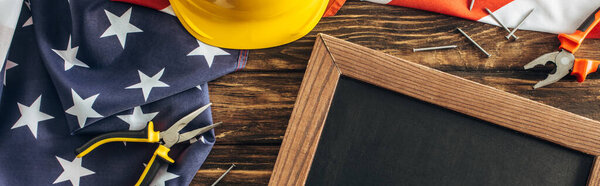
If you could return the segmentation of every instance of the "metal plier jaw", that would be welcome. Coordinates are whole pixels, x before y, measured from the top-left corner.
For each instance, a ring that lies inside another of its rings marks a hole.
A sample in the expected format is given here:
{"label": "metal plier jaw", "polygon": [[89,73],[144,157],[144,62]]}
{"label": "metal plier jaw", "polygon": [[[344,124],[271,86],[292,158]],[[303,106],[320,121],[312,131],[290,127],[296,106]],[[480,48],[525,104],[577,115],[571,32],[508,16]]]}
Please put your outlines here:
{"label": "metal plier jaw", "polygon": [[548,62],[552,62],[557,66],[553,73],[549,74],[547,78],[535,84],[533,88],[536,89],[550,84],[556,82],[571,72],[570,74],[576,76],[579,82],[583,82],[588,74],[596,71],[600,62],[586,59],[575,59],[574,54],[579,48],[585,38],[598,23],[600,23],[600,8],[598,8],[586,19],[574,33],[570,34],[559,34],[558,38],[561,43],[559,49],[560,51],[548,53],[537,58],[524,66],[525,69],[530,69],[538,65],[544,65]]}
{"label": "metal plier jaw", "polygon": [[158,143],[159,145],[155,151],[135,185],[136,186],[146,186],[150,185],[160,168],[176,161],[168,155],[171,148],[174,144],[185,142],[195,137],[211,130],[221,124],[221,122],[210,125],[182,133],[179,132],[189,124],[189,123],[203,112],[208,109],[211,104],[209,103],[183,117],[166,130],[161,132],[156,130],[152,121],[149,122],[145,129],[137,131],[121,131],[108,133],[95,137],[75,150],[76,157],[80,158],[83,157],[101,145],[106,143],[119,141],[126,142]]}
{"label": "metal plier jaw", "polygon": [[553,73],[549,74],[546,79],[539,82],[532,87],[535,89],[557,82],[565,76],[568,75],[572,68],[574,63],[575,59],[574,55],[570,52],[563,50],[558,51],[545,54],[537,58],[524,66],[524,69],[530,69],[538,65],[546,65],[549,61],[555,64],[556,68]]}

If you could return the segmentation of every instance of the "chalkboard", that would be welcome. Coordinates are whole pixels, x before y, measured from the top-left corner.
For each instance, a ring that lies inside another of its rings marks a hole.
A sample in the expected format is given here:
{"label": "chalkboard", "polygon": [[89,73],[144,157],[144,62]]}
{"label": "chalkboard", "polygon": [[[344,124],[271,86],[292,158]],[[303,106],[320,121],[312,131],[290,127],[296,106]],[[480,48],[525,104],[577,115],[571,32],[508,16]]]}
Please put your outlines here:
{"label": "chalkboard", "polygon": [[339,81],[308,177],[307,185],[456,185],[460,186],[477,185],[538,185],[542,186],[553,185],[585,185],[595,157],[492,124],[466,115],[343,76]]}
{"label": "chalkboard", "polygon": [[600,122],[459,77],[323,34],[318,34],[270,180],[269,185],[488,185],[600,185]]}

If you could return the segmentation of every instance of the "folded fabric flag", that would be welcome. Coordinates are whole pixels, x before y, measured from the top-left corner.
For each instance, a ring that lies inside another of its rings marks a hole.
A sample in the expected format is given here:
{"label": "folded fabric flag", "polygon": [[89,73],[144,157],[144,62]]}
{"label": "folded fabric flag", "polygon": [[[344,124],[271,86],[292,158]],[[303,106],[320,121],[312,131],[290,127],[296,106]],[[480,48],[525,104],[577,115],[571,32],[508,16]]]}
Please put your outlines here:
{"label": "folded fabric flag", "polygon": [[[0,69],[2,91],[0,95],[0,149],[0,159],[4,161],[0,169],[0,185],[134,185],[158,145],[143,143],[108,143],[82,158],[75,158],[74,150],[95,136],[109,132],[143,129],[150,120],[154,121],[156,130],[165,130],[178,119],[209,102],[207,82],[228,73],[243,68],[246,61],[247,51],[220,49],[200,42],[186,32],[175,17],[150,9],[120,2],[88,0],[31,0],[23,5],[4,68]],[[188,185],[210,151],[215,141],[214,132],[210,131],[186,143],[175,145],[169,154],[175,158],[175,163],[161,168],[152,185]],[[212,123],[211,113],[209,109],[193,121],[182,132],[202,127]]]}
{"label": "folded fabric flag", "polygon": [[[362,0],[376,3],[413,8],[444,14],[482,22],[499,26],[483,8],[488,8],[507,26],[511,28],[515,27],[525,15],[529,11],[535,7],[535,11],[520,28],[524,30],[528,30],[555,33],[573,33],[591,14],[594,11],[600,7],[600,1],[594,0],[475,0],[472,11],[468,11],[471,0]],[[586,38],[600,38],[600,26],[596,26]],[[338,10],[329,10],[333,12]]]}
{"label": "folded fabric flag", "polygon": [[[2,75],[2,72],[5,67],[4,59],[6,59],[6,56],[11,43],[14,32],[22,4],[22,2],[14,1],[0,1],[0,17],[4,18],[0,20],[0,75]],[[2,91],[4,86],[0,86],[0,94]],[[1,100],[1,94],[0,96],[0,102]]]}
{"label": "folded fabric flag", "polygon": [[114,1],[118,1],[123,2],[130,3],[151,8],[157,10],[167,13],[171,15],[175,16],[174,12],[170,4],[169,0],[111,0]]}
{"label": "folded fabric flag", "polygon": [[[168,13],[172,15],[175,15],[171,6],[169,0],[112,0],[114,1],[118,1],[130,3],[148,7]],[[328,6],[323,16],[326,17],[335,15],[336,13],[341,7],[344,4],[345,0],[329,0]]]}
{"label": "folded fabric flag", "polygon": [[347,0],[329,0],[328,6],[323,16],[323,17],[334,16],[337,12],[342,6],[345,2]]}

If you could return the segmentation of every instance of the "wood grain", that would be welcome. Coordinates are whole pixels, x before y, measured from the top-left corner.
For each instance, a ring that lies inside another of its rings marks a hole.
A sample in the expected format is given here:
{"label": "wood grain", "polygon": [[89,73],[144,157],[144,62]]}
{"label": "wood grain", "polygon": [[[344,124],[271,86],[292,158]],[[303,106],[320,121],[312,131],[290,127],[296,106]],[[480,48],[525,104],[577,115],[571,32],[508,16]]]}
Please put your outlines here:
{"label": "wood grain", "polygon": [[[352,43],[331,36],[320,34],[317,38],[298,96],[271,178],[269,185],[304,185],[307,179],[328,110],[340,75],[346,76],[397,92],[502,126],[524,133],[579,151],[596,156],[600,155],[600,122],[593,120],[509,93],[456,76],[414,63]],[[592,179],[598,175],[590,175]]]}
{"label": "wood grain", "polygon": [[587,154],[600,155],[600,122],[565,111],[484,85],[477,83],[421,65],[417,64],[330,36],[322,35],[323,41],[329,50],[335,63],[343,75],[347,76],[428,102],[508,128],[535,136]]}
{"label": "wood grain", "polygon": [[[557,34],[553,34],[521,30],[515,33],[521,38],[516,41],[509,41],[504,38],[508,33],[500,27],[435,13],[401,7],[380,5],[366,2],[348,1],[336,16],[323,18],[310,34],[295,42],[281,47],[251,51],[248,64],[246,70],[256,71],[271,70],[304,70],[317,33],[323,33],[395,56],[400,56],[404,59],[441,70],[481,71],[496,70],[524,71],[522,66],[542,54],[557,50],[560,43],[557,38]],[[600,41],[596,39],[587,39],[575,55],[580,58],[600,59],[600,55],[597,51]],[[463,36],[455,30],[458,26],[462,29],[494,56],[487,58]],[[452,45],[458,45],[458,49],[423,52],[412,52],[413,48],[433,46]]]}
{"label": "wood grain", "polygon": [[216,129],[216,137],[219,145],[238,144],[262,144],[279,145],[281,141],[294,104],[297,92],[302,79],[303,73],[298,72],[296,73],[236,73],[222,77],[222,78],[210,83],[209,88],[211,101],[213,102],[213,120],[218,121],[222,121],[228,124],[223,128]]}
{"label": "wood grain", "polygon": [[[225,76],[210,83],[209,91],[213,105],[213,116],[215,121],[223,121],[227,124],[216,129],[217,139],[217,145],[271,145],[278,146],[282,141],[304,72],[253,72],[251,73],[235,73]],[[532,90],[531,85],[535,84],[536,79],[544,78],[544,74],[528,73],[500,72],[456,71],[446,71],[449,73],[458,76],[508,92],[590,118],[600,121],[600,104],[594,104],[600,95],[600,80],[596,79],[588,80],[583,84],[577,83],[575,79],[569,77],[550,86],[542,89]]]}
{"label": "wood grain", "polygon": [[[530,86],[543,79],[551,68],[541,67],[526,72],[520,67],[543,53],[556,50],[559,44],[555,34],[518,30],[517,35],[522,38],[517,41],[507,41],[504,37],[507,33],[499,27],[439,14],[407,8],[383,5],[355,0],[349,0],[336,16],[322,19],[312,32],[299,40],[283,46],[266,49],[250,51],[246,69],[228,75],[209,83],[209,88],[215,121],[223,121],[229,124],[215,130],[218,136],[217,145],[200,171],[223,171],[233,162],[245,161],[249,166],[236,167],[236,171],[246,171],[238,179],[232,180],[224,179],[224,185],[253,183],[265,185],[269,182],[269,175],[248,173],[255,171],[270,171],[275,163],[274,158],[267,158],[260,156],[253,158],[238,156],[234,153],[221,160],[222,154],[217,158],[211,158],[215,153],[226,152],[217,148],[239,149],[248,147],[247,153],[261,155],[265,152],[252,147],[273,147],[275,156],[281,143],[317,34],[321,32],[421,64],[512,93],[590,118],[600,121],[600,104],[596,104],[600,99],[600,74],[592,73],[584,83],[577,83],[571,75],[549,86],[533,91]],[[587,39],[576,54],[578,58],[600,59],[600,40]],[[451,30],[461,27],[486,49],[494,54],[493,58],[487,59],[463,37]],[[450,50],[412,53],[413,47],[455,44],[459,45],[458,49]],[[210,179],[199,173],[192,185],[210,185],[220,174]]]}
{"label": "wood grain", "polygon": [[591,172],[590,170],[590,175],[588,181],[588,185],[591,186],[596,186],[600,185],[600,157],[596,156],[598,157],[595,157],[593,166]]}
{"label": "wood grain", "polygon": [[322,42],[316,42],[304,77],[302,83],[288,126],[284,140],[280,149],[280,155],[276,161],[274,169],[269,185],[304,185],[323,127],[329,108],[340,74],[340,72],[334,64],[331,56]]}
{"label": "wood grain", "polygon": [[[218,185],[265,185],[269,180],[269,178],[272,172],[271,170],[232,170],[220,181]],[[210,185],[222,175],[226,171],[228,167],[222,169],[203,169],[198,172],[196,177],[191,181],[190,185]]]}
{"label": "wood grain", "polygon": [[209,157],[208,157],[195,177],[192,181],[191,185],[210,185],[228,169],[233,162],[237,166],[221,180],[219,185],[263,185],[268,182],[276,159],[279,148],[278,146],[268,145],[263,145],[259,146],[253,145],[217,145],[212,150]]}
{"label": "wood grain", "polygon": [[279,150],[279,146],[269,145],[219,145],[212,148],[210,155],[202,166],[203,169],[227,169],[232,164],[236,164],[235,170],[271,170],[275,162]]}

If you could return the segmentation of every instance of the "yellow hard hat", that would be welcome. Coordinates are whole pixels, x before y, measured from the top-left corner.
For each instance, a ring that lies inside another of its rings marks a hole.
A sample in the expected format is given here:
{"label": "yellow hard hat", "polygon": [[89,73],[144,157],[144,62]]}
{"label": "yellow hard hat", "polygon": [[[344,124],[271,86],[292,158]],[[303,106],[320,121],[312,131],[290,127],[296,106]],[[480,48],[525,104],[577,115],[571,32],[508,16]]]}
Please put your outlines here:
{"label": "yellow hard hat", "polygon": [[256,49],[272,47],[282,45],[296,40],[302,37],[312,30],[322,16],[328,3],[328,0],[169,0],[172,6],[176,15],[184,27],[196,38],[204,43],[223,48],[240,49]]}

